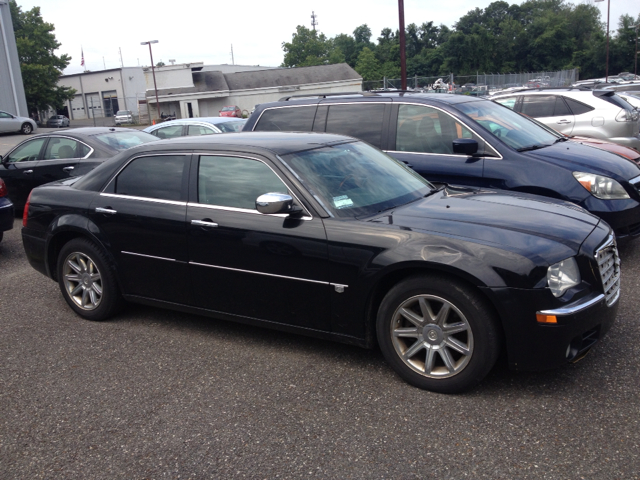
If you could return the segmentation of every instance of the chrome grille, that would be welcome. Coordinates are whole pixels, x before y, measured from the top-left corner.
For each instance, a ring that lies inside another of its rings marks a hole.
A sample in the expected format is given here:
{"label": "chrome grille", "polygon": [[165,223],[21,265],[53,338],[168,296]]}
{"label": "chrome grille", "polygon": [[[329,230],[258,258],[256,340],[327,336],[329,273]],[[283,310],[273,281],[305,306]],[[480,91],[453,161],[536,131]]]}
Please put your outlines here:
{"label": "chrome grille", "polygon": [[616,302],[620,293],[620,260],[614,238],[611,236],[603,246],[598,249],[595,256],[597,261],[606,300],[607,306],[610,306]]}

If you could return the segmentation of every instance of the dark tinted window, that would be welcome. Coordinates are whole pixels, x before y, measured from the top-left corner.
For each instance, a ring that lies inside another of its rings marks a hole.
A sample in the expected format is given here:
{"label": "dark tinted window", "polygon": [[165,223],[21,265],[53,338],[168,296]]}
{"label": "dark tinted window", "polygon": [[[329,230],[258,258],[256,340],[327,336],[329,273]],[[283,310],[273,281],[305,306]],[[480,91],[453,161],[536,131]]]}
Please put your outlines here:
{"label": "dark tinted window", "polygon": [[382,128],[384,116],[384,110],[385,106],[382,104],[350,104],[348,105],[330,105],[326,125],[326,132],[352,136],[360,139],[380,148],[382,144]]}
{"label": "dark tinted window", "polygon": [[264,111],[257,124],[254,129],[256,131],[311,131],[316,108],[314,104],[313,106],[275,108]]}
{"label": "dark tinted window", "polygon": [[569,106],[571,110],[574,115],[578,115],[586,113],[590,111],[594,110],[594,108],[590,106],[577,101],[567,97],[565,97],[565,100]]}
{"label": "dark tinted window", "polygon": [[556,96],[556,99],[554,111],[554,116],[563,116],[572,115],[571,111],[565,102],[562,96]]}
{"label": "dark tinted window", "polygon": [[88,146],[82,143],[78,143],[77,150],[76,150],[78,157],[82,158],[89,154],[91,150],[92,149]]}
{"label": "dark tinted window", "polygon": [[138,158],[129,163],[116,179],[115,193],[125,195],[178,201],[183,199],[182,188],[185,165],[187,157],[183,156],[152,156]]}
{"label": "dark tinted window", "polygon": [[288,189],[275,173],[265,164],[259,161],[244,158],[217,156],[201,156],[198,175],[198,202],[205,204],[255,210],[255,201],[261,195],[267,193],[288,193]]}
{"label": "dark tinted window", "polygon": [[535,118],[540,117],[550,117],[554,115],[555,104],[556,102],[556,97],[551,95],[548,96],[544,95],[530,95],[523,97],[522,109],[522,113]]}

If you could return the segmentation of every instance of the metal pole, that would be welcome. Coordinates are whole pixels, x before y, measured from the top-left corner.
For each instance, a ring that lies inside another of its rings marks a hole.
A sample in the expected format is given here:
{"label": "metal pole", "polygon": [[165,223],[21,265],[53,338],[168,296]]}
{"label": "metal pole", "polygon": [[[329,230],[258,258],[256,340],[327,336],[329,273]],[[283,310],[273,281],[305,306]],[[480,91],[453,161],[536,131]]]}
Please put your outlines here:
{"label": "metal pole", "polygon": [[[21,113],[18,100],[17,95],[16,87],[11,63],[12,59],[11,58],[4,26],[4,22],[2,14],[2,8],[1,6],[6,5],[9,10],[9,4],[4,2],[0,1],[0,27],[7,60],[7,66],[8,66],[10,82],[15,106],[15,112],[16,116],[20,116]],[[29,116],[29,112],[27,110],[27,116]],[[7,17],[11,18],[10,15]]]}
{"label": "metal pole", "polygon": [[640,26],[640,24],[639,24],[635,26],[635,47],[636,45],[635,52],[635,61],[634,76],[634,80],[637,80],[637,67],[638,47],[638,29]]}
{"label": "metal pole", "polygon": [[93,120],[94,127],[96,126],[95,115],[95,113],[93,105],[93,97],[90,97],[91,103],[91,109]]}
{"label": "metal pole", "polygon": [[406,63],[405,40],[404,8],[403,0],[398,0],[399,16],[399,20],[400,50],[401,72],[401,90],[407,90],[407,80]]}
{"label": "metal pole", "polygon": [[610,32],[609,28],[610,14],[610,0],[608,0],[607,22],[607,36],[606,57],[606,69],[605,82],[608,82],[608,75],[609,55],[609,42]]}
{"label": "metal pole", "polygon": [[158,100],[157,86],[155,74],[155,70],[153,61],[151,45],[151,42],[148,43],[149,46],[151,62],[152,72],[154,83],[154,87],[156,102],[157,115],[159,119],[160,118],[159,99]]}

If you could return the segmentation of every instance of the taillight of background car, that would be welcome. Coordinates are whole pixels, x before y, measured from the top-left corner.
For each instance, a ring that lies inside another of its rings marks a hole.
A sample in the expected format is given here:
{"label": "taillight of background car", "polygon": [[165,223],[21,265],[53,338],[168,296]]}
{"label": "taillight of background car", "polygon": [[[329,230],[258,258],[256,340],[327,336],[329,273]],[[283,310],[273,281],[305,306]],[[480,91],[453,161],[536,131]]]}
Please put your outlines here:
{"label": "taillight of background car", "polygon": [[32,193],[30,192],[25,205],[23,213],[23,227],[26,227],[27,225],[28,212],[30,207],[30,201]]}
{"label": "taillight of background car", "polygon": [[7,195],[7,189],[5,184],[1,177],[0,180],[0,197],[3,197]]}

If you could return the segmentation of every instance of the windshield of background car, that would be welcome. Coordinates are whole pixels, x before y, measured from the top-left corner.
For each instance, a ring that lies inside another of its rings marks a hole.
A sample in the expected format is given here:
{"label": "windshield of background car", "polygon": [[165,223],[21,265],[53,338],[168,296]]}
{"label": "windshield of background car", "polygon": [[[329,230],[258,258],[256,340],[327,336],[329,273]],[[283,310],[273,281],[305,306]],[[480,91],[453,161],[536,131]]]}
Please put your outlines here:
{"label": "windshield of background car", "polygon": [[118,115],[131,115],[131,111],[123,110],[124,111],[119,111],[115,114]]}
{"label": "windshield of background car", "polygon": [[237,108],[234,106],[226,106],[222,108],[222,111],[233,111]]}
{"label": "windshield of background car", "polygon": [[145,132],[133,131],[129,132],[112,132],[96,135],[94,138],[114,149],[121,151],[142,144],[155,141],[158,141],[158,137],[152,135]]}
{"label": "windshield of background car", "polygon": [[423,197],[434,189],[432,185],[409,168],[369,145],[360,142],[335,145],[284,155],[281,158],[296,174],[312,195],[329,211],[337,217],[358,217],[369,216],[416,200]]}
{"label": "windshield of background car", "polygon": [[241,132],[247,120],[242,121],[237,121],[231,122],[219,123],[215,125],[218,128],[223,132]]}
{"label": "windshield of background car", "polygon": [[467,115],[488,130],[495,136],[511,147],[517,150],[524,150],[553,144],[558,138],[531,121],[506,107],[490,101],[459,103],[456,108]]}

